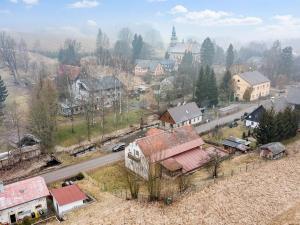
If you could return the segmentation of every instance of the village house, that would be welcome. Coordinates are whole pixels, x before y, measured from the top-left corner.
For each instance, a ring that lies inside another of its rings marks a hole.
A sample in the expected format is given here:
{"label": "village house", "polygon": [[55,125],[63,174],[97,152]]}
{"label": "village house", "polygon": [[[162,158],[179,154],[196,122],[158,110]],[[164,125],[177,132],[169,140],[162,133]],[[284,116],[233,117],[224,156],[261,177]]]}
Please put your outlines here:
{"label": "village house", "polygon": [[282,143],[278,142],[274,142],[270,143],[260,146],[260,156],[269,159],[277,159],[283,157],[286,151],[286,149],[284,145]]}
{"label": "village house", "polygon": [[178,70],[178,65],[176,61],[171,59],[163,59],[165,60],[161,60],[160,63],[162,66],[165,72],[166,72],[170,73]]}
{"label": "village house", "polygon": [[204,145],[204,141],[199,136],[195,130],[190,124],[179,128],[176,128],[171,131],[167,131],[155,128],[150,129],[147,133],[146,137],[140,138],[129,144],[125,149],[125,166],[132,171],[147,180],[149,177],[149,169],[151,166],[156,164],[161,165],[163,175],[167,177],[173,177],[194,172],[194,171],[210,162],[212,154],[218,154],[223,158],[226,154],[225,152],[213,146]]}
{"label": "village house", "polygon": [[170,45],[167,51],[167,53],[169,57],[169,59],[173,60],[177,62],[177,64],[180,64],[185,54],[188,52],[192,53],[193,59],[196,62],[200,62],[201,60],[201,56],[200,52],[201,50],[201,46],[198,42],[194,41],[183,42],[185,41],[179,42],[178,40],[176,32],[175,27],[173,27],[172,32],[171,40]]}
{"label": "village house", "polygon": [[60,217],[61,217],[66,213],[76,208],[78,208],[84,205],[85,204],[85,200],[88,198],[85,193],[81,191],[79,187],[75,184],[71,185],[50,190],[50,193],[53,199],[53,203],[56,214]]}
{"label": "village house", "polygon": [[202,112],[195,102],[185,104],[175,107],[169,109],[161,115],[160,119],[161,123],[162,126],[166,128],[174,128],[179,127],[185,125],[192,124],[192,125],[200,123],[202,120]]}
{"label": "village house", "polygon": [[222,141],[222,144],[225,150],[229,152],[228,153],[232,154],[238,151],[238,152],[247,153],[248,150],[249,152],[251,142],[249,141],[238,138],[231,136]]}
{"label": "village house", "polygon": [[87,101],[90,97],[94,98],[95,105],[95,109],[99,109],[102,104],[106,107],[111,107],[114,101],[118,99],[122,94],[124,85],[117,77],[113,76],[102,76],[104,77],[96,78],[91,77],[89,78],[81,78],[77,79],[72,88],[75,98],[78,102]]}
{"label": "village house", "polygon": [[265,97],[269,95],[270,91],[270,87],[271,83],[269,79],[257,71],[252,71],[254,72],[247,72],[239,74],[234,75],[233,78],[234,85],[235,89],[235,98],[239,101],[241,100],[245,100],[244,95],[247,90],[250,91],[250,101],[253,101],[258,99],[261,97]]}
{"label": "village house", "polygon": [[151,75],[156,76],[160,76],[164,74],[165,73],[164,69],[162,65],[159,61],[155,60],[136,60],[136,64],[134,70],[134,74],[137,76]]}
{"label": "village house", "polygon": [[14,224],[19,221],[21,221],[24,217],[35,218],[39,217],[47,212],[47,197],[49,196],[49,192],[45,182],[42,177],[36,177],[10,184],[4,186],[3,183],[0,183],[0,224]]}
{"label": "village house", "polygon": [[41,151],[40,140],[33,135],[31,134],[24,134],[24,135],[20,137],[20,141],[17,135],[11,135],[9,138],[9,148],[8,152],[0,153],[0,169],[8,166],[12,166],[18,162],[24,160],[29,160],[40,156],[41,155]]}
{"label": "village house", "polygon": [[287,100],[291,107],[297,110],[300,110],[300,86],[290,86],[289,88],[288,86],[287,95]]}
{"label": "village house", "polygon": [[58,67],[57,74],[58,76],[62,76],[66,75],[68,79],[71,83],[78,79],[78,76],[79,78],[81,72],[81,68],[78,66],[68,65],[64,64],[60,64],[59,69]]}
{"label": "village house", "polygon": [[259,122],[262,114],[267,110],[273,109],[276,113],[284,111],[289,105],[286,97],[282,96],[282,97],[275,98],[264,102],[264,104],[259,106],[255,110],[248,114],[245,118],[245,126],[248,127],[255,128],[259,126]]}

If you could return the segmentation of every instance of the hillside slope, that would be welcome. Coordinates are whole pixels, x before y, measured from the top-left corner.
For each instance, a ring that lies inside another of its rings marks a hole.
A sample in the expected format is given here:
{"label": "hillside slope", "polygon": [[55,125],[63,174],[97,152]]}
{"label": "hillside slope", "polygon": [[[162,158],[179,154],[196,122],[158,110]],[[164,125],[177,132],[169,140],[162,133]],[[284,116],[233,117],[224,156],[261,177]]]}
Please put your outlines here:
{"label": "hillside slope", "polygon": [[168,207],[157,204],[142,204],[131,201],[125,201],[112,197],[109,204],[102,201],[83,209],[81,209],[68,215],[68,219],[64,224],[151,224],[155,225],[162,224],[181,224],[224,225],[246,225],[283,224],[286,215],[290,215],[296,219],[300,217],[294,211],[298,209],[297,205],[300,201],[300,153],[294,154],[298,151],[300,144],[300,140],[289,147],[289,156],[283,159],[266,163],[259,169],[237,175],[229,179],[221,181],[210,187],[198,192],[192,193],[181,200]]}

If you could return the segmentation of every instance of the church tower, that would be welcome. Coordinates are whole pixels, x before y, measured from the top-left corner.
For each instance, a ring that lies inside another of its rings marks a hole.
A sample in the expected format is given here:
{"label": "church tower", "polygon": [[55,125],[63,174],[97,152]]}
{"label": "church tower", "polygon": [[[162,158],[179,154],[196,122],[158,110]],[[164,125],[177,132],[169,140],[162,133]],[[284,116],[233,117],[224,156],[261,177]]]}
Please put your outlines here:
{"label": "church tower", "polygon": [[177,39],[178,41],[175,28],[173,25],[172,32],[171,41],[170,46],[172,47],[176,45],[177,43]]}

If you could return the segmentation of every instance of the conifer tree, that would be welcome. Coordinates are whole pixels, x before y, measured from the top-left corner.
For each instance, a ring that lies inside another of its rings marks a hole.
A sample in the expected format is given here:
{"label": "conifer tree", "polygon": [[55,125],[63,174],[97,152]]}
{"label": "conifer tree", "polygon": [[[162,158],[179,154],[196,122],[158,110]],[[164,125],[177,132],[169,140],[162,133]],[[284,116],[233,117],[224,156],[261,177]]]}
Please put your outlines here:
{"label": "conifer tree", "polygon": [[3,109],[4,111],[4,103],[7,97],[8,97],[8,93],[5,85],[3,80],[2,79],[0,75],[0,115],[3,115],[4,114]]}
{"label": "conifer tree", "polygon": [[226,69],[229,70],[233,64],[234,62],[234,51],[233,46],[234,45],[230,44],[227,50],[226,57]]}
{"label": "conifer tree", "polygon": [[228,70],[227,70],[224,76],[220,85],[220,96],[221,100],[226,101],[233,101],[234,99],[234,85],[232,81],[232,76],[230,71]]}
{"label": "conifer tree", "polygon": [[206,38],[203,42],[203,43],[201,47],[201,62],[203,66],[211,66],[213,63],[214,58],[215,54],[214,44],[212,42],[210,38]]}
{"label": "conifer tree", "polygon": [[258,127],[254,129],[254,135],[257,141],[257,143],[262,145],[265,144],[276,141],[278,141],[278,131],[277,122],[275,117],[275,113],[273,109],[269,110],[265,110],[262,114],[260,120],[259,118],[259,123]]}
{"label": "conifer tree", "polygon": [[207,76],[208,80],[207,85],[207,92],[209,104],[209,106],[216,106],[218,103],[218,90],[216,80],[215,73],[213,69],[209,70],[211,71],[207,71]]}
{"label": "conifer tree", "polygon": [[202,107],[204,106],[204,102],[206,98],[206,91],[205,93],[206,87],[206,79],[204,70],[202,66],[201,66],[198,78],[196,85],[196,89],[195,93],[196,103],[199,104],[197,105]]}

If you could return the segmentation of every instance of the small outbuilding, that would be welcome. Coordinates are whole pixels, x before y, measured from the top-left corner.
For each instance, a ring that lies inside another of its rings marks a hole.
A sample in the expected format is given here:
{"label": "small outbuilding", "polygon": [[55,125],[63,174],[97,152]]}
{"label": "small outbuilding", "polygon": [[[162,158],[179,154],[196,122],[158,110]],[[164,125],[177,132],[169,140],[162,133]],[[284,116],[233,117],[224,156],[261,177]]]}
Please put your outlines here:
{"label": "small outbuilding", "polygon": [[244,153],[246,153],[250,150],[250,146],[251,142],[249,141],[238,138],[231,136],[226,139],[222,141],[222,146],[223,144],[224,149],[228,151],[228,153],[235,153],[237,151]]}
{"label": "small outbuilding", "polygon": [[67,186],[50,190],[50,193],[53,198],[53,202],[54,208],[58,216],[61,217],[66,213],[71,210],[83,206],[88,198],[84,192],[82,192],[80,188],[75,184]]}
{"label": "small outbuilding", "polygon": [[37,218],[46,213],[47,213],[47,197],[49,196],[49,192],[45,182],[42,177],[36,177],[5,185],[0,181],[0,224],[14,224],[22,221],[25,217],[32,218]]}
{"label": "small outbuilding", "polygon": [[286,151],[286,149],[284,145],[282,143],[278,142],[273,142],[261,146],[260,149],[260,156],[269,159],[277,159],[283,157]]}

